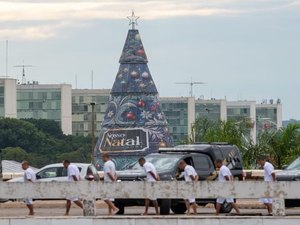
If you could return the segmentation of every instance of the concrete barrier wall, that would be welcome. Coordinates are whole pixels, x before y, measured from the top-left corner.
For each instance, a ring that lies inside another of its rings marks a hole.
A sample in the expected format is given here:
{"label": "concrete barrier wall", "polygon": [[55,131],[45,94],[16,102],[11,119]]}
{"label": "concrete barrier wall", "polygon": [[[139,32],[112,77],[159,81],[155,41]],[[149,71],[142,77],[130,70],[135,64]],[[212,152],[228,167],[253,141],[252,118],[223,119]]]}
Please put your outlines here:
{"label": "concrete barrier wall", "polygon": [[183,181],[163,181],[152,183],[139,181],[135,182],[123,182],[109,183],[80,181],[82,182],[48,182],[24,183],[0,182],[0,199],[22,199],[26,198],[43,199],[55,199],[59,198],[63,199],[67,197],[77,196],[84,199],[84,215],[94,215],[94,211],[93,200],[103,198],[123,198],[127,199],[134,198],[146,198],[177,199],[175,198],[185,199],[193,196],[196,198],[210,198],[227,197],[252,199],[256,198],[267,197],[273,198],[273,215],[285,215],[284,198],[300,199],[300,182],[274,182],[252,181],[246,181],[242,182],[238,181],[228,182],[223,183],[212,181],[193,182],[187,183]]}
{"label": "concrete barrier wall", "polygon": [[48,182],[24,183],[0,182],[0,198],[5,199],[13,198],[17,199],[30,198],[42,199],[61,198],[65,198],[69,196],[79,195],[82,199],[91,199],[107,197],[124,198],[186,198],[192,196],[199,198],[213,198],[222,197],[245,198],[251,199],[263,197],[282,198],[287,198],[300,199],[300,182],[284,182],[240,181],[227,182],[223,183],[212,181],[193,182],[189,183],[177,181],[163,181],[152,183],[139,181],[137,182],[118,182],[114,183],[92,182],[81,181],[72,183],[68,182]]}
{"label": "concrete barrier wall", "polygon": [[290,225],[299,225],[300,221],[300,217],[284,218],[279,218],[275,219],[271,217],[218,217],[220,218],[212,217],[186,217],[159,217],[108,217],[86,218],[81,217],[63,218],[16,218],[0,219],[0,225],[64,225],[68,224],[77,225],[140,225],[150,225],[154,224],[165,225],[229,225],[281,225],[285,224]]}

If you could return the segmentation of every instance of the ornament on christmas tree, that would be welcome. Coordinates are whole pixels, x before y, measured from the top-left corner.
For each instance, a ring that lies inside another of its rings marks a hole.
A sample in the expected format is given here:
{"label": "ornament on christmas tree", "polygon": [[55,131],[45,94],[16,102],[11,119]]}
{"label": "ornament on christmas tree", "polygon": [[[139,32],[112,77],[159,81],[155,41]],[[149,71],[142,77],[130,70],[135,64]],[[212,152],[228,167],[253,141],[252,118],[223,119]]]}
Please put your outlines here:
{"label": "ornament on christmas tree", "polygon": [[139,49],[136,53],[138,55],[144,55],[145,53],[143,49]]}
{"label": "ornament on christmas tree", "polygon": [[143,100],[139,100],[137,103],[137,106],[141,108],[145,107],[145,102]]}
{"label": "ornament on christmas tree", "polygon": [[142,75],[143,78],[148,79],[149,77],[149,73],[145,72],[143,72]]}
{"label": "ornament on christmas tree", "polygon": [[133,71],[130,73],[131,77],[135,78],[138,77],[138,73],[135,71]]}
{"label": "ornament on christmas tree", "polygon": [[131,120],[135,120],[136,118],[135,114],[133,112],[129,111],[126,115],[127,119]]}

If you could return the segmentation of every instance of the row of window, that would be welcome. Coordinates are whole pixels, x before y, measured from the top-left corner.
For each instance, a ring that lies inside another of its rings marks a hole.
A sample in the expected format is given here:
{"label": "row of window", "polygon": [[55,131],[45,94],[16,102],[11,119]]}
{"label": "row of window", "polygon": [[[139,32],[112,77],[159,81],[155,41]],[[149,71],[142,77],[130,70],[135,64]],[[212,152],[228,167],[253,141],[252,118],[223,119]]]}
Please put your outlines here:
{"label": "row of window", "polygon": [[84,103],[89,104],[90,102],[94,102],[100,104],[98,103],[103,103],[107,104],[108,100],[109,100],[109,96],[73,96],[72,99],[72,103],[82,103],[80,104]]}
{"label": "row of window", "polygon": [[61,108],[61,101],[59,100],[55,101],[51,100],[45,101],[28,101],[24,100],[22,101],[18,101],[17,104],[17,109],[20,110],[29,110],[27,109],[36,110],[60,110]]}
{"label": "row of window", "polygon": [[17,118],[27,118],[44,119],[48,119],[58,121],[62,120],[61,119],[61,110],[46,110],[48,111],[42,110],[18,110],[17,113]]}
{"label": "row of window", "polygon": [[30,100],[34,99],[47,100],[49,99],[54,100],[60,100],[61,98],[61,92],[59,91],[47,91],[49,92],[41,91],[42,92],[34,91],[30,91],[18,90],[17,93],[17,99],[24,100]]}

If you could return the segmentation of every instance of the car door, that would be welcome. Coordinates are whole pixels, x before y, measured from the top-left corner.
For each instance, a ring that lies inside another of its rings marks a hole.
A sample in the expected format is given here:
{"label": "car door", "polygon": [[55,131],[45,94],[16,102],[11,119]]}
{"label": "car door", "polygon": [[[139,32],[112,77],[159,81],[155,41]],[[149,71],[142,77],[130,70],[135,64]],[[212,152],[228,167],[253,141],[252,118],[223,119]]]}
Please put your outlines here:
{"label": "car door", "polygon": [[43,182],[60,181],[67,181],[67,169],[66,169],[62,166],[55,166],[53,167],[49,167],[44,169],[40,171],[36,174],[37,180],[39,182]]}

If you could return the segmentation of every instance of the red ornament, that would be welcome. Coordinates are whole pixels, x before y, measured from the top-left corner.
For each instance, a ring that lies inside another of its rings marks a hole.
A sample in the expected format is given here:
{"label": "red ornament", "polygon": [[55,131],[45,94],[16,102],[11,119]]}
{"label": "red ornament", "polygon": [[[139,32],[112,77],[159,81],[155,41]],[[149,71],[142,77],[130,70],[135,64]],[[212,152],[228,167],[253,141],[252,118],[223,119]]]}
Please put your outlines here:
{"label": "red ornament", "polygon": [[138,55],[143,55],[145,53],[143,49],[139,49],[136,53]]}
{"label": "red ornament", "polygon": [[137,103],[137,106],[141,108],[143,108],[145,106],[145,102],[143,100],[139,100]]}
{"label": "red ornament", "polygon": [[130,111],[131,112],[128,112],[126,116],[127,118],[127,119],[131,120],[135,120],[136,117],[134,113]]}

